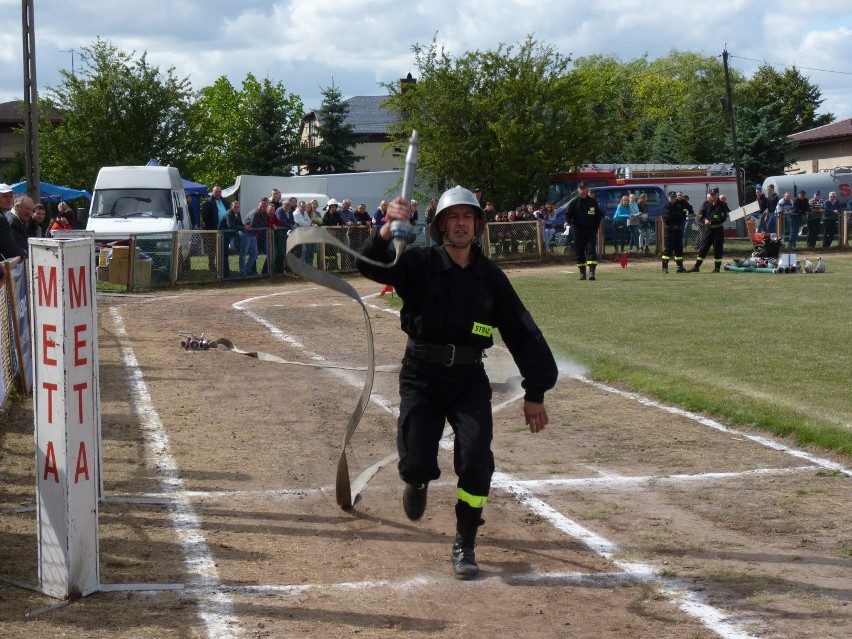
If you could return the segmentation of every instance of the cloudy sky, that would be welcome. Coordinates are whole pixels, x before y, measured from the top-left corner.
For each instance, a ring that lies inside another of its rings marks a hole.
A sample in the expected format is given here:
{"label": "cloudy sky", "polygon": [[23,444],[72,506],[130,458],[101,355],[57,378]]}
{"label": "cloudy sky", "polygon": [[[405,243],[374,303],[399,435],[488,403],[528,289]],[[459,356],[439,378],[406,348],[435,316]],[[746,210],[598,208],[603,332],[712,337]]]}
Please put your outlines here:
{"label": "cloudy sky", "polygon": [[[596,3],[585,0],[97,0],[35,0],[37,80],[40,88],[59,85],[59,69],[79,68],[79,52],[100,36],[126,51],[148,52],[148,61],[164,69],[173,66],[180,77],[188,76],[194,88],[202,88],[224,74],[237,87],[248,73],[282,82],[286,90],[301,97],[307,110],[320,106],[320,89],[334,83],[347,96],[384,94],[378,82],[393,82],[411,72],[415,73],[411,44],[428,44],[435,35],[451,54],[520,42],[529,34],[568,55],[612,54],[626,61],[647,53],[651,60],[674,49],[716,56],[727,46],[733,66],[749,76],[763,60],[776,66],[795,65],[821,89],[824,101],[820,112],[833,112],[838,119],[852,117],[852,8],[836,0],[785,1],[731,0],[722,4],[687,0],[610,0]],[[21,0],[0,0],[4,28],[0,41],[0,102],[23,97]]]}

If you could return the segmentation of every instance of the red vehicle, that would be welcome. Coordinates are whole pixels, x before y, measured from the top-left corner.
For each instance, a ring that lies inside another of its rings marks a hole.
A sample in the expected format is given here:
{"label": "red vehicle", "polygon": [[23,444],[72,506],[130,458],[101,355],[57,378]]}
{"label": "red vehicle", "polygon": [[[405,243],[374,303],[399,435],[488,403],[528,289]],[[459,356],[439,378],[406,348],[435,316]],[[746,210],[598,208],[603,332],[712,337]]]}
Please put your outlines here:
{"label": "red vehicle", "polygon": [[613,164],[609,165],[586,165],[576,172],[563,172],[552,174],[547,200],[559,204],[567,202],[575,193],[577,184],[583,180],[591,188],[606,186],[624,186],[628,187],[648,185],[659,186],[665,191],[681,191],[688,196],[696,209],[711,188],[719,188],[721,194],[727,195],[729,206],[733,209],[739,207],[736,175],[731,164],[688,165],[674,164]]}

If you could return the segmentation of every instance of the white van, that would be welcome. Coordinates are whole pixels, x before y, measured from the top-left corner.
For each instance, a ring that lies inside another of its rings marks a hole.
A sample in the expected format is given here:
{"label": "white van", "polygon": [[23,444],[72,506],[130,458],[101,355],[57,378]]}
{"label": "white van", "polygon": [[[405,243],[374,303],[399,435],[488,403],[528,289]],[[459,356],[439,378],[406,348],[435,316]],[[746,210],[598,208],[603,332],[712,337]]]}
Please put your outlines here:
{"label": "white van", "polygon": [[129,238],[130,234],[151,233],[170,233],[175,231],[192,229],[190,214],[187,207],[183,183],[177,168],[160,166],[115,166],[101,168],[95,184],[86,230],[94,232],[96,245]]}

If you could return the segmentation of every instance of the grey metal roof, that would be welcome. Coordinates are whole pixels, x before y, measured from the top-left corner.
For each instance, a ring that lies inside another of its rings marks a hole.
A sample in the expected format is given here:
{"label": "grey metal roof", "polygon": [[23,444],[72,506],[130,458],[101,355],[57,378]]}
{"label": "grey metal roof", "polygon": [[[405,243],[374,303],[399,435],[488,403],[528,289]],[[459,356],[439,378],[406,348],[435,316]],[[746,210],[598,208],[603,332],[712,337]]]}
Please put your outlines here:
{"label": "grey metal roof", "polygon": [[353,126],[355,133],[360,135],[379,134],[386,134],[388,125],[397,120],[398,117],[380,106],[389,96],[355,96],[346,101],[349,107],[347,122]]}

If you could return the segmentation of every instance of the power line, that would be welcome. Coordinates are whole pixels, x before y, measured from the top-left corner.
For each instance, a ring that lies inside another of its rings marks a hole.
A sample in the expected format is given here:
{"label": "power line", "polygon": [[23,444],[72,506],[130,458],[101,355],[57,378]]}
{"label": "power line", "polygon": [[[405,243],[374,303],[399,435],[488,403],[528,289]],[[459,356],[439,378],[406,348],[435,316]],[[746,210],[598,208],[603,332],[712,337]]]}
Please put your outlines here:
{"label": "power line", "polygon": [[752,61],[765,64],[768,64],[775,67],[793,67],[799,69],[814,71],[847,75],[852,75],[852,72],[822,69],[799,66],[794,64],[776,63],[770,62],[766,60],[760,60],[739,56],[732,55],[728,54],[730,58],[735,58]]}

